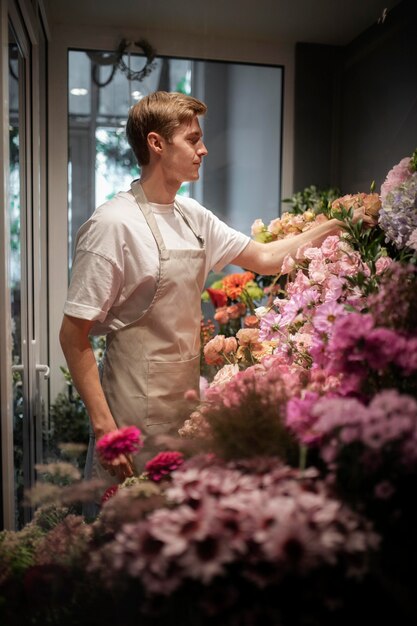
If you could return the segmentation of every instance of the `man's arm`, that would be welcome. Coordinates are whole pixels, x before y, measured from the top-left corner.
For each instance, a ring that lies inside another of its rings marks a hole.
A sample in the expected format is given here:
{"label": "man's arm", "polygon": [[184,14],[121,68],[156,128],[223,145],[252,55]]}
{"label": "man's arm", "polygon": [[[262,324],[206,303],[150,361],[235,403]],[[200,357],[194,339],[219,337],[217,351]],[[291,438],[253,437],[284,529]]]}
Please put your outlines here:
{"label": "man's arm", "polygon": [[[94,322],[87,320],[64,315],[60,331],[60,341],[74,384],[84,403],[91,420],[96,439],[112,431],[117,430],[117,426],[107,403],[100,381],[96,360],[89,339],[89,334]],[[105,466],[112,474],[116,474],[120,480],[132,475],[131,458],[121,455],[111,463]]]}
{"label": "man's arm", "polygon": [[[317,247],[329,236],[338,233],[343,225],[343,223],[334,218],[315,226],[308,230],[291,237],[267,243],[262,243],[251,240],[244,250],[230,263],[263,275],[272,275],[280,272],[283,261],[287,254],[295,257],[297,250],[306,244]],[[360,208],[355,210],[353,221],[356,222],[361,218],[365,226],[369,227],[375,225],[375,218],[365,214],[361,206]]]}

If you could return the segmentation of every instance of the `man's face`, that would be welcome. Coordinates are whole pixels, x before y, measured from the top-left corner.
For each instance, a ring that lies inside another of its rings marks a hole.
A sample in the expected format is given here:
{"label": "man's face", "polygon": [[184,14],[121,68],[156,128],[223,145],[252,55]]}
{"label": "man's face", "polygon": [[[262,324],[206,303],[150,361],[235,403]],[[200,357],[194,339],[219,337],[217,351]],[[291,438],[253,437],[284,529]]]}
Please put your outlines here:
{"label": "man's face", "polygon": [[197,116],[195,116],[190,124],[181,124],[176,131],[169,142],[164,141],[164,151],[162,161],[165,175],[170,182],[177,184],[198,180],[199,176],[199,170],[203,157],[207,154],[207,150],[202,140],[202,131]]}

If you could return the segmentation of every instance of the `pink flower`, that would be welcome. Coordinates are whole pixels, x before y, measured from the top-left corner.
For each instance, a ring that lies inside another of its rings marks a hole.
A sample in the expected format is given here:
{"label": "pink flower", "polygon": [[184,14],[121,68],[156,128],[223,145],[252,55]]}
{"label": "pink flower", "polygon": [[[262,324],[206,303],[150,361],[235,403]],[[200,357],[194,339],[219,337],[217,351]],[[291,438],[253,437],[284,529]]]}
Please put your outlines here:
{"label": "pink flower", "polygon": [[[226,310],[228,315],[230,319],[238,319],[241,317],[242,313],[242,306],[241,308],[238,304],[234,304],[229,306],[228,306]],[[246,308],[245,306],[245,310],[246,312]]]}
{"label": "pink flower", "polygon": [[287,254],[284,259],[282,263],[281,270],[281,274],[287,274],[291,272],[296,266],[296,262],[290,254]]}
{"label": "pink flower", "polygon": [[315,315],[313,319],[313,325],[315,329],[321,332],[329,332],[338,318],[346,314],[346,309],[335,301],[329,301],[317,307]]}
{"label": "pink flower", "polygon": [[136,426],[129,426],[110,432],[99,439],[96,444],[97,452],[104,461],[108,462],[112,461],[122,454],[131,454],[136,453],[139,449],[143,447],[143,440],[141,431]]}
{"label": "pink flower", "polygon": [[251,235],[253,236],[257,235],[261,233],[265,230],[265,226],[262,220],[262,219],[257,218],[253,223],[251,227]]}
{"label": "pink flower", "polygon": [[292,431],[298,435],[303,443],[310,443],[317,438],[312,433],[312,428],[317,419],[312,412],[313,408],[319,399],[319,395],[315,392],[307,391],[303,397],[304,398],[295,397],[290,399],[287,405],[286,414],[286,424]]}
{"label": "pink flower", "polygon": [[235,337],[226,337],[224,343],[224,348],[223,350],[225,354],[230,354],[236,352],[238,347],[237,342]]}
{"label": "pink flower", "polygon": [[145,468],[149,478],[155,482],[158,482],[169,475],[183,464],[184,458],[182,453],[174,451],[159,452],[155,457],[146,463]]}
{"label": "pink flower", "polygon": [[207,364],[219,364],[223,363],[223,358],[221,354],[224,350],[225,343],[225,339],[224,335],[217,335],[207,343],[204,347],[204,354]]}
{"label": "pink flower", "polygon": [[244,318],[244,327],[247,328],[251,329],[260,327],[259,326],[259,320],[257,316],[255,315],[250,315]]}
{"label": "pink flower", "polygon": [[407,157],[403,159],[389,171],[385,180],[381,187],[381,194],[380,192],[381,201],[384,202],[388,193],[389,193],[410,177],[412,173],[410,167],[411,158]]}
{"label": "pink flower", "polygon": [[388,267],[390,267],[393,262],[393,261],[390,257],[386,256],[383,256],[378,259],[377,260],[375,265],[376,269],[376,274],[380,274],[384,272]]}
{"label": "pink flower", "polygon": [[223,385],[231,380],[239,371],[239,366],[236,364],[226,364],[217,372],[212,382],[210,383],[210,387],[218,386]]}
{"label": "pink flower", "polygon": [[219,307],[216,311],[214,315],[214,319],[221,325],[227,324],[229,321],[229,315],[227,311],[227,306],[222,306],[224,307]]}
{"label": "pink flower", "polygon": [[243,346],[249,346],[258,343],[259,339],[259,328],[245,328],[239,330],[236,335],[240,345]]}

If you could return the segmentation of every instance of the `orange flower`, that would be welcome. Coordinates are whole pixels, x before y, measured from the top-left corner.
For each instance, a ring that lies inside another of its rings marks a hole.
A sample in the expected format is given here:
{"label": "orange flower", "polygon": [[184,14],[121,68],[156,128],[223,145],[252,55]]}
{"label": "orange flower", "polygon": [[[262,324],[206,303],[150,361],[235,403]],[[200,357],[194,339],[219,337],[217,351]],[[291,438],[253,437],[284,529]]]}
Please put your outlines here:
{"label": "orange flower", "polygon": [[225,277],[222,282],[223,288],[226,294],[229,298],[233,300],[237,300],[240,296],[246,284],[254,279],[254,274],[248,271],[240,274],[238,273],[232,274]]}

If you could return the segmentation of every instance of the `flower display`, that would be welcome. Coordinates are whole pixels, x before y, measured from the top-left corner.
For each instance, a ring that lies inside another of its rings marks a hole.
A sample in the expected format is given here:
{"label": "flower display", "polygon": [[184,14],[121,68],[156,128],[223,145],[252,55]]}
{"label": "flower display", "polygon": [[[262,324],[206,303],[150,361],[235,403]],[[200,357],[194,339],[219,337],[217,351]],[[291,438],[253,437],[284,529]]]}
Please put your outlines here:
{"label": "flower display", "polygon": [[104,461],[110,462],[117,458],[121,454],[132,454],[137,452],[143,445],[143,441],[141,432],[137,427],[131,426],[118,429],[107,434],[99,439],[96,444],[97,451]]}
{"label": "flower display", "polygon": [[[32,522],[19,532],[0,532],[0,619],[12,626],[22,623],[82,624],[91,613],[97,623],[206,625],[277,624],[346,625],[364,614],[374,620],[387,616],[407,625],[417,614],[415,581],[417,576],[414,495],[417,476],[417,253],[415,213],[416,155],[391,169],[379,195],[362,193],[316,199],[317,204],[281,216],[266,226],[260,218],[254,221],[251,234],[260,241],[291,237],[335,213],[344,224],[339,233],[325,238],[319,246],[306,245],[284,260],[283,271],[265,289],[263,279],[249,272],[223,277],[205,291],[215,308],[214,322],[202,322],[202,374],[199,395],[194,389],[186,394],[191,414],[183,413],[178,438],[155,437],[155,443],[165,448],[146,464],[144,472],[110,488],[81,481],[78,472],[57,463],[38,465],[39,483],[28,496],[30,504],[40,506]],[[121,454],[134,454],[144,445],[140,431],[132,427],[112,432],[97,443],[97,450],[107,463]],[[357,207],[374,216],[379,212],[379,226],[367,230],[351,216]],[[99,517],[86,521],[81,514],[80,503],[101,500]]]}

